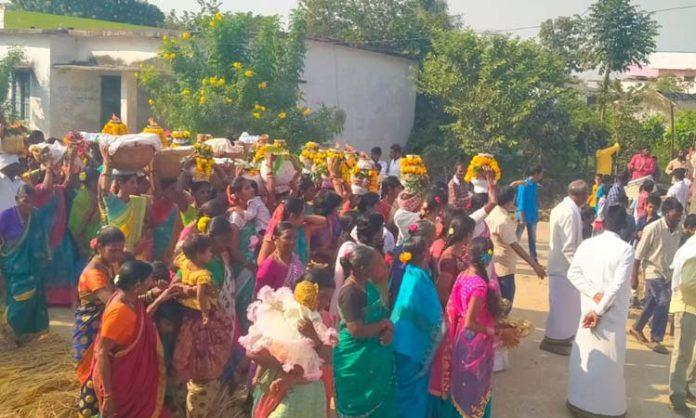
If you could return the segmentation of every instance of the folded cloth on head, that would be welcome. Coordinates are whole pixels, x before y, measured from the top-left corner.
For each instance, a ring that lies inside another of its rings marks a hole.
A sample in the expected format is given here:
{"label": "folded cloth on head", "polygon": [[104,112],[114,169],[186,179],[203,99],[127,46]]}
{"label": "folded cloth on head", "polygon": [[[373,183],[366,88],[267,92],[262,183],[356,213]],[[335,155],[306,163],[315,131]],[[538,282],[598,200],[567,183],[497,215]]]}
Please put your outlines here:
{"label": "folded cloth on head", "polygon": [[418,194],[414,194],[410,197],[405,191],[399,194],[396,200],[398,207],[404,210],[411,212],[419,212],[421,203],[421,198]]}
{"label": "folded cloth on head", "polygon": [[63,158],[67,150],[67,146],[63,145],[62,143],[56,142],[51,144],[43,142],[42,143],[31,145],[28,150],[36,157],[36,154],[39,153],[46,152],[52,161],[56,162]]}
{"label": "folded cloth on head", "polygon": [[162,147],[161,140],[157,134],[145,133],[140,133],[136,134],[130,134],[117,136],[107,142],[108,146],[108,151],[110,155],[114,155],[119,148],[124,147],[133,147],[137,145],[149,145],[153,147],[156,152],[161,151]]}

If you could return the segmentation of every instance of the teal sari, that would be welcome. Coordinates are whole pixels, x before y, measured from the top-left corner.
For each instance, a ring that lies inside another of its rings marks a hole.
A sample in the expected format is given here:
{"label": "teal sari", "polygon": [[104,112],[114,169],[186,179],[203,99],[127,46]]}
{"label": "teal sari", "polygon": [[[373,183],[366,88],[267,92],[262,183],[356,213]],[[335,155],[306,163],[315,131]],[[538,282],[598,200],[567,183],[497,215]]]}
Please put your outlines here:
{"label": "teal sari", "polygon": [[428,409],[428,387],[432,360],[444,333],[444,325],[439,297],[430,273],[417,266],[407,264],[400,288],[391,315],[391,320],[394,325],[394,335],[393,344],[395,356],[395,394],[398,417],[403,418],[425,417]]}
{"label": "teal sari", "polygon": [[[393,394],[394,378],[394,367],[392,346],[382,346],[379,337],[364,339],[352,338],[341,315],[338,346],[334,350],[334,375],[336,391],[336,409],[339,417],[364,417],[387,418],[396,417]],[[367,324],[378,322],[388,317],[388,311],[381,298],[379,290],[371,283],[366,284],[367,302],[363,321]]]}
{"label": "teal sari", "polygon": [[[34,210],[25,225],[23,233],[19,239],[11,243],[4,243],[0,252],[0,257],[2,261],[2,272],[6,282],[6,307],[4,319],[16,337],[23,337],[48,331],[49,319],[44,286],[44,282],[49,256],[48,238],[46,232],[48,223],[46,219],[47,212],[40,210]],[[14,211],[15,207],[7,210]]]}

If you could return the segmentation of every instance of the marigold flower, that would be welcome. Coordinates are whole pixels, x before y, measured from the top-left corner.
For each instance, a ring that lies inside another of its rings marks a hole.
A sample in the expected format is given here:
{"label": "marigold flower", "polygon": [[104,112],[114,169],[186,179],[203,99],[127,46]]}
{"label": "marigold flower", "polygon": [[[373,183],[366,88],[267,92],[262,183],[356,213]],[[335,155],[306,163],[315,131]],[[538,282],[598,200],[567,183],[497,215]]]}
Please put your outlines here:
{"label": "marigold flower", "polygon": [[308,116],[312,114],[312,109],[308,107],[304,109],[303,114],[304,116]]}
{"label": "marigold flower", "polygon": [[278,114],[278,118],[282,120],[282,119],[286,119],[287,115],[285,112],[281,112]]}
{"label": "marigold flower", "polygon": [[410,252],[404,251],[399,256],[399,260],[400,262],[405,264],[412,260],[412,255]]}
{"label": "marigold flower", "polygon": [[150,98],[149,100],[148,98],[148,104],[152,106],[153,104],[154,106],[155,102],[154,100]]}
{"label": "marigold flower", "polygon": [[189,32],[183,32],[181,36],[181,39],[184,40],[189,40],[191,36]]}
{"label": "marigold flower", "polygon": [[264,81],[264,82],[259,83],[258,86],[262,90],[267,88],[268,87],[268,83]]}
{"label": "marigold flower", "polygon": [[258,112],[253,112],[252,115],[255,119],[259,119],[261,118],[261,114]]}
{"label": "marigold flower", "polygon": [[249,78],[253,77],[254,73],[252,70],[247,70],[244,72],[244,76],[248,78]]}
{"label": "marigold flower", "polygon": [[237,69],[241,69],[243,66],[241,62],[234,62],[232,65],[233,68]]}
{"label": "marigold flower", "polygon": [[181,93],[184,96],[189,96],[190,94],[190,90],[188,89],[183,89]]}

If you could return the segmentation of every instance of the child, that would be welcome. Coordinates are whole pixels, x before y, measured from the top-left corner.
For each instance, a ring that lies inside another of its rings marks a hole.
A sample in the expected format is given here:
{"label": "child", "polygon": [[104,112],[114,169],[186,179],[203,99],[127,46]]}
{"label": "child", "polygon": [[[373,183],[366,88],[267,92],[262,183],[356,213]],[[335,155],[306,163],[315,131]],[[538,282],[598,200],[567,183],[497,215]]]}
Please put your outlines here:
{"label": "child", "polygon": [[593,225],[595,221],[596,216],[595,209],[590,206],[584,206],[581,210],[581,218],[583,227],[582,230],[583,240],[592,237],[593,229]]}
{"label": "child", "polygon": [[187,416],[208,416],[211,411],[213,399],[218,390],[218,380],[230,356],[232,345],[230,339],[232,326],[230,321],[217,305],[217,295],[213,294],[211,273],[203,267],[212,259],[212,240],[204,235],[191,235],[185,239],[182,246],[183,254],[178,260],[179,268],[178,276],[182,284],[195,288],[195,296],[184,296],[177,300],[182,306],[182,321],[174,352],[174,375],[179,383],[186,382],[188,391],[187,400]]}
{"label": "child", "polygon": [[639,218],[636,225],[637,231],[637,242],[641,238],[643,229],[649,224],[659,219],[659,212],[661,205],[662,201],[659,195],[655,194],[650,194],[647,199],[643,216]]}
{"label": "child", "polygon": [[237,177],[230,187],[230,202],[232,206],[229,219],[231,223],[237,225],[241,230],[247,222],[254,222],[257,234],[263,235],[267,229],[271,216],[268,209],[257,192],[252,181],[243,177]]}

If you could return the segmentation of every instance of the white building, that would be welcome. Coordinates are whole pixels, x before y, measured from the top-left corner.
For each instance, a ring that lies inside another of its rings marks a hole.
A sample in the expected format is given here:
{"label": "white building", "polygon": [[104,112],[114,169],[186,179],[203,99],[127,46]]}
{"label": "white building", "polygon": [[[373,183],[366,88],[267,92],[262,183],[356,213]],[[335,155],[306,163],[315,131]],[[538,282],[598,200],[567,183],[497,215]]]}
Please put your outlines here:
{"label": "white building", "polygon": [[[120,114],[132,133],[141,130],[150,114],[145,94],[138,85],[135,75],[139,64],[155,59],[163,36],[174,34],[165,30],[78,30],[0,29],[0,56],[15,46],[23,48],[27,60],[18,70],[12,96],[17,112],[34,128],[41,130],[48,136],[60,137],[70,130],[99,131],[112,112]],[[377,145],[387,147],[393,143],[405,144],[412,127],[415,109],[415,88],[412,76],[413,62],[403,57],[348,47],[332,41],[308,39],[302,88],[307,106],[322,104],[339,107],[346,115],[344,130],[338,139],[342,142],[349,142],[362,149]]]}

